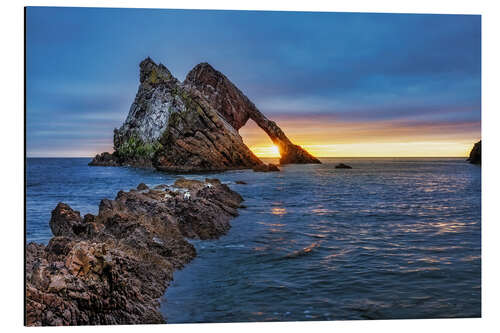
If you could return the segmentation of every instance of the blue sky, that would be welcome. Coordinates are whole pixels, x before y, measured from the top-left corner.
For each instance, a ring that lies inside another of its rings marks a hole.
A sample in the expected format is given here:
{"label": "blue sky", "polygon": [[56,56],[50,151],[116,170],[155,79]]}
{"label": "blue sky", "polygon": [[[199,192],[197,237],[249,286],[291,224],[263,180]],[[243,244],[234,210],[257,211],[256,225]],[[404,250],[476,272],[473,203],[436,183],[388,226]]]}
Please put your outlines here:
{"label": "blue sky", "polygon": [[[304,120],[317,120],[317,124],[327,129],[323,137],[315,137],[316,141],[335,143],[335,137],[326,133],[337,131],[348,144],[359,142],[455,141],[464,144],[480,139],[481,101],[481,17],[471,15],[440,15],[214,11],[70,8],[28,7],[27,12],[27,156],[89,156],[112,148],[112,128],[119,127],[124,120],[137,90],[139,62],[147,56],[166,65],[177,78],[183,80],[188,71],[198,63],[206,61],[225,74],[268,116],[284,124],[284,130],[299,143],[312,144],[294,132]],[[359,129],[369,125],[371,130],[358,138]],[[387,135],[394,127],[398,129],[392,137]],[[401,128],[408,129],[402,135]]]}

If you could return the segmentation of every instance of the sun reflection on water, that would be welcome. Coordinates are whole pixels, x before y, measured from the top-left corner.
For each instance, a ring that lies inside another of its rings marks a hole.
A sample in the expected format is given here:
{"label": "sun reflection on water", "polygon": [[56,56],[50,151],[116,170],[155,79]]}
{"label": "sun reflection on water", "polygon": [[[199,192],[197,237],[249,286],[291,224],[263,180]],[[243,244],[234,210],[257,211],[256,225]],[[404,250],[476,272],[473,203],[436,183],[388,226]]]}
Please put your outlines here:
{"label": "sun reflection on water", "polygon": [[275,215],[282,216],[288,213],[284,207],[273,207],[271,210],[271,214]]}

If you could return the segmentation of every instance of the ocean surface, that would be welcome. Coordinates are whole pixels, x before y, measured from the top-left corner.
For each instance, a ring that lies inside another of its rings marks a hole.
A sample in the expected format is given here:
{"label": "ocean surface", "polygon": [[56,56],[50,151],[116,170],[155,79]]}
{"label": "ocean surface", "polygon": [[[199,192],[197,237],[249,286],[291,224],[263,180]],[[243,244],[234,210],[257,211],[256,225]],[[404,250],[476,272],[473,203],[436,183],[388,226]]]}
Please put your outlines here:
{"label": "ocean surface", "polygon": [[[373,319],[410,318],[477,317],[481,314],[481,167],[465,163],[463,158],[379,158],[375,159],[325,158],[322,165],[291,165],[283,167],[281,173],[255,173],[251,171],[233,171],[215,174],[186,175],[187,178],[217,177],[243,196],[247,209],[240,209],[240,216],[232,220],[232,227],[228,234],[218,240],[193,241],[199,255],[182,270],[175,273],[174,280],[162,300],[162,312],[171,323]],[[142,182],[151,185],[174,182],[179,176],[132,168],[88,167],[89,158],[30,158],[27,163],[26,240],[45,243],[52,237],[48,223],[51,211],[61,200],[83,213],[96,213],[101,198],[114,198],[118,191],[133,188]],[[353,170],[333,169],[339,161],[352,165]],[[247,185],[234,184],[236,180],[246,181]]]}

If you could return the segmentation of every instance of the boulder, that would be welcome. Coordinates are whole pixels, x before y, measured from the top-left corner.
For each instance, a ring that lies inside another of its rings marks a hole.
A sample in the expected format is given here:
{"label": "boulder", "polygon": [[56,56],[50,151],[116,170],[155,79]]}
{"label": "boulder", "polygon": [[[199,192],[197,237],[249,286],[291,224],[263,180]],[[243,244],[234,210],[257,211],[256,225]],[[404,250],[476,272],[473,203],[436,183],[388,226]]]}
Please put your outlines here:
{"label": "boulder", "polygon": [[203,182],[198,180],[182,178],[180,178],[176,180],[173,186],[177,188],[194,189],[200,188],[204,186],[206,184]]}
{"label": "boulder", "polygon": [[83,222],[83,218],[81,217],[79,212],[74,210],[68,205],[63,203],[59,203],[56,207],[51,213],[51,219],[49,223],[52,233],[56,236],[67,236],[71,237],[79,234],[85,231],[86,226]]}
{"label": "boulder", "polygon": [[220,180],[215,178],[205,178],[205,182],[209,183],[213,185],[220,185],[222,184]]}
{"label": "boulder", "polygon": [[348,165],[343,163],[340,163],[334,166],[336,167],[334,168],[339,169],[352,169],[352,167]]}

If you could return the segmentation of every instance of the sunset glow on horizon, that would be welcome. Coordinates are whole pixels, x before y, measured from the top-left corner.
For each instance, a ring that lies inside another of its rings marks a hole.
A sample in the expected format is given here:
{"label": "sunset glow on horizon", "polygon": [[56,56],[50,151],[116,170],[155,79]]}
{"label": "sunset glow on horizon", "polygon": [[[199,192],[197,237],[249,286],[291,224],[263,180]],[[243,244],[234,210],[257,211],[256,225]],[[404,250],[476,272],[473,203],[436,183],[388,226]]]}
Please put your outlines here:
{"label": "sunset glow on horizon", "polygon": [[[304,145],[300,145],[313,155],[320,158],[323,157],[467,157],[473,145],[468,144],[432,142],[420,142],[400,143],[397,142],[393,143],[374,143],[346,144]],[[280,154],[274,150],[274,146],[252,146],[249,147],[256,156],[262,158],[279,158]]]}
{"label": "sunset glow on horizon", "polygon": [[[451,123],[447,126],[440,125],[438,130],[431,124],[419,126],[404,126],[389,122],[384,122],[365,124],[354,124],[331,121],[322,119],[315,121],[311,116],[307,120],[289,119],[285,117],[276,122],[285,132],[291,141],[301,146],[316,157],[467,157],[474,143],[479,140],[480,124],[476,123]],[[256,156],[266,158],[275,158],[280,156],[277,148],[264,131],[257,126],[253,121],[249,120],[247,124],[238,131],[244,141]]]}

